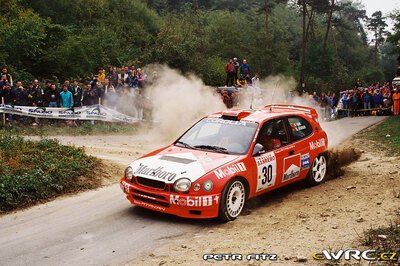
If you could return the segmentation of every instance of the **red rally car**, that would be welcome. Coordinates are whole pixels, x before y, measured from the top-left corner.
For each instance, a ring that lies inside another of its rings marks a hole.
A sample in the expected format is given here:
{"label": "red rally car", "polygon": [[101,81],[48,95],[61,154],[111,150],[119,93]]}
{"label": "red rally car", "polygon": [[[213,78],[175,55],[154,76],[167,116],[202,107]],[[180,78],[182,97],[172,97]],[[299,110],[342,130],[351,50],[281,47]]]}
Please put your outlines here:
{"label": "red rally car", "polygon": [[269,105],[257,110],[238,110],[215,113],[200,120],[171,145],[152,152],[136,160],[126,168],[124,177],[120,181],[120,186],[130,202],[135,205],[157,211],[190,218],[207,218],[218,217],[224,221],[233,220],[240,215],[246,200],[275,189],[303,179],[310,185],[315,185],[324,181],[326,175],[328,142],[327,135],[319,125],[317,112],[312,108],[288,105]]}

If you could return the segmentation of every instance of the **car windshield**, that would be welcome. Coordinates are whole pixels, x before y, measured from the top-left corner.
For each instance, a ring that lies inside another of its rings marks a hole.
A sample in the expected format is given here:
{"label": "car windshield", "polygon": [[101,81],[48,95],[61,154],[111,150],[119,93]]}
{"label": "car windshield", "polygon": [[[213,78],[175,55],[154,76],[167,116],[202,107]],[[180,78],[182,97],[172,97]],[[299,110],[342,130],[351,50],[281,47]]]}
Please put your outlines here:
{"label": "car windshield", "polygon": [[176,146],[180,146],[188,148],[213,151],[215,152],[233,154],[246,154],[250,146],[258,125],[257,123],[242,121],[229,120],[218,118],[204,118],[196,124],[189,130],[178,140],[175,143]]}

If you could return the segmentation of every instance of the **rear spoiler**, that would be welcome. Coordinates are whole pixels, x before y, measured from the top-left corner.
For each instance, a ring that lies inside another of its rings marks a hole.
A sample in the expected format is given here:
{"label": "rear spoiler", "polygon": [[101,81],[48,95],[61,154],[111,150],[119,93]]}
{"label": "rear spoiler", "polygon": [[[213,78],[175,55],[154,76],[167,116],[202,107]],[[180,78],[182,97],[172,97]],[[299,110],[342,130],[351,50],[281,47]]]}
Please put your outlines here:
{"label": "rear spoiler", "polygon": [[318,123],[318,115],[317,111],[313,108],[305,106],[292,105],[276,104],[269,104],[271,105],[267,105],[262,109],[267,110],[280,109],[284,109],[288,110],[299,111],[303,112],[312,117],[312,119],[316,120]]}

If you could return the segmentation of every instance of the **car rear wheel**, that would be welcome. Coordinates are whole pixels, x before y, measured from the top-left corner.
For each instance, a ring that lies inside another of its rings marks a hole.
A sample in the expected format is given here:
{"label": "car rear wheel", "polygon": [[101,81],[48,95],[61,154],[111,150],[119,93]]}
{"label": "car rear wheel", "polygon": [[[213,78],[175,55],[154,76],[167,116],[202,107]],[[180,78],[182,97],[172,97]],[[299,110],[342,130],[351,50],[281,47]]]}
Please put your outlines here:
{"label": "car rear wheel", "polygon": [[314,186],[324,181],[326,176],[327,164],[326,156],[324,155],[318,155],[314,160],[310,169],[308,175],[306,179],[306,183],[311,186]]}
{"label": "car rear wheel", "polygon": [[240,214],[245,204],[246,198],[246,191],[244,183],[238,178],[230,180],[223,190],[220,204],[219,215],[219,219],[225,222],[231,221],[237,218]]}

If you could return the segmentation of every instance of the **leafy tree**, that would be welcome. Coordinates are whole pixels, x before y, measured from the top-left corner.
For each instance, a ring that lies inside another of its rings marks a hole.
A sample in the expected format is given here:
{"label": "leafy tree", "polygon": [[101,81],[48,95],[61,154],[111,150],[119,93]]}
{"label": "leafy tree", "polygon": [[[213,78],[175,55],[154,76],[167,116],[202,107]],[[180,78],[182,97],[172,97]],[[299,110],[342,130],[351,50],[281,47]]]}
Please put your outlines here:
{"label": "leafy tree", "polygon": [[384,40],[384,35],[387,33],[385,29],[388,25],[386,23],[381,11],[377,11],[372,14],[372,17],[368,19],[368,23],[367,25],[368,29],[372,31],[375,37],[371,40],[374,42],[374,61],[376,65],[378,63],[379,55],[379,49],[385,39]]}

